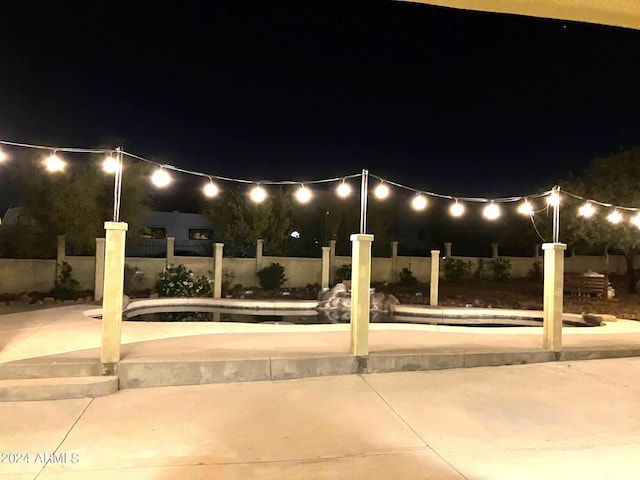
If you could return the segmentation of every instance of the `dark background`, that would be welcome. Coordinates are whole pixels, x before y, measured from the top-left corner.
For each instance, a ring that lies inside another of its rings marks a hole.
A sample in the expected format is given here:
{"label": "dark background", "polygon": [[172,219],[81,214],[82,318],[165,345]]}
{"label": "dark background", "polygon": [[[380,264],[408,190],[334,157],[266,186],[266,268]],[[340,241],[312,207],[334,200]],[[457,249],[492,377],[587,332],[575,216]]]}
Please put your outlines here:
{"label": "dark background", "polygon": [[[640,144],[640,61],[640,32],[606,26],[450,9],[403,2],[361,0],[359,1],[213,1],[57,2],[11,1],[2,3],[0,37],[0,139],[51,146],[94,147],[115,136],[127,151],[155,161],[205,173],[252,180],[312,180],[358,173],[365,167],[378,176],[415,188],[448,195],[493,197],[525,195],[550,188],[557,179],[579,174],[595,158]],[[21,201],[6,164],[0,167],[0,211]],[[197,210],[191,196],[179,191],[185,181],[157,200],[163,209]]]}

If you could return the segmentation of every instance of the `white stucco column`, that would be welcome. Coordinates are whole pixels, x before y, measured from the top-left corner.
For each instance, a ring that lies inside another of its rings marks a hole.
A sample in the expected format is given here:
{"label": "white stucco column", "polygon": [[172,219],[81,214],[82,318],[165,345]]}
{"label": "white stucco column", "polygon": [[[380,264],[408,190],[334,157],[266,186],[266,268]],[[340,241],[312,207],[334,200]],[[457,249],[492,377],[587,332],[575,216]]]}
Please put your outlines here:
{"label": "white stucco column", "polygon": [[360,356],[368,355],[368,338],[370,303],[371,252],[371,248],[374,236],[369,234],[353,234],[350,238],[352,242],[351,310],[351,335],[350,350],[353,355]]}
{"label": "white stucco column", "polygon": [[66,259],[66,246],[65,235],[57,235],[56,252],[56,267],[55,272],[56,278],[53,280],[57,280],[60,273],[61,268],[62,264]]}
{"label": "white stucco column", "polygon": [[219,299],[221,298],[222,278],[222,265],[223,251],[224,243],[214,243],[214,277],[213,294],[213,298]]}
{"label": "white stucco column", "polygon": [[430,305],[438,305],[439,289],[439,272],[440,268],[439,266],[440,254],[440,250],[431,250],[431,261],[430,284]]}
{"label": "white stucco column", "polygon": [[174,257],[175,247],[175,237],[168,237],[166,238],[167,242],[166,263],[167,268],[175,263]]}
{"label": "white stucco column", "polygon": [[398,261],[397,257],[398,241],[391,241],[391,253],[392,267],[391,276],[392,274],[391,283],[398,282],[399,279],[398,274]]}
{"label": "white stucco column", "polygon": [[263,267],[263,258],[264,240],[262,239],[258,239],[256,243],[256,282],[257,280],[257,272],[260,271]]}
{"label": "white stucco column", "polygon": [[104,285],[104,275],[105,253],[105,238],[96,238],[95,265],[94,290],[94,301],[102,301]]}
{"label": "white stucco column", "polygon": [[451,257],[452,253],[452,242],[444,242],[444,254],[445,258],[447,258]]}
{"label": "white stucco column", "polygon": [[542,247],[544,254],[544,276],[543,311],[543,348],[555,352],[560,352],[562,348],[562,324],[563,302],[564,258],[564,252],[567,248],[567,244],[557,243],[545,243]]}
{"label": "white stucco column", "polygon": [[497,259],[499,255],[498,251],[499,245],[498,243],[492,243],[491,246],[492,255],[492,259]]}
{"label": "white stucco column", "polygon": [[126,232],[128,227],[127,223],[121,222],[105,222],[106,237],[105,248],[105,260],[102,325],[101,352],[101,362],[105,367],[106,372],[113,373],[115,364],[120,361],[121,328],[123,301]]}
{"label": "white stucco column", "polygon": [[322,252],[321,275],[321,289],[329,289],[330,263],[330,247],[322,247]]}
{"label": "white stucco column", "polygon": [[330,240],[329,242],[330,254],[330,263],[329,280],[330,286],[335,277],[335,267],[336,245],[336,240]]}

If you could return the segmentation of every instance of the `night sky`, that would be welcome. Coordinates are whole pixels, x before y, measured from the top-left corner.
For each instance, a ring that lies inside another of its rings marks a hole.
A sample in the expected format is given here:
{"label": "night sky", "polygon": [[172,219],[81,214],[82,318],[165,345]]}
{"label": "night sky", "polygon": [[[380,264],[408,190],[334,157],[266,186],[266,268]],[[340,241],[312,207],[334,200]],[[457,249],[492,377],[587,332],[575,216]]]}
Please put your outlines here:
{"label": "night sky", "polygon": [[[163,163],[213,174],[253,180],[311,180],[357,173],[366,168],[376,175],[419,189],[451,195],[492,197],[530,194],[550,187],[556,180],[580,173],[593,158],[640,145],[640,32],[613,27],[458,10],[393,1],[222,1],[38,2],[28,0],[3,2],[0,14],[0,140],[72,147],[96,147],[110,137],[123,139],[126,151]],[[0,210],[17,201],[14,190],[6,181],[9,164],[0,167]]]}

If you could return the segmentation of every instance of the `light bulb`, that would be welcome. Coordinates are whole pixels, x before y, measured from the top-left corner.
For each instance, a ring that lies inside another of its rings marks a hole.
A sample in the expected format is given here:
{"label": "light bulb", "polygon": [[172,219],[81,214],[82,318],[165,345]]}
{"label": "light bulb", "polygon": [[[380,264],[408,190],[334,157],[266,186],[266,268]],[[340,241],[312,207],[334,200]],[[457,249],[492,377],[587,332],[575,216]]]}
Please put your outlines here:
{"label": "light bulb", "polygon": [[301,185],[301,186],[297,191],[295,194],[297,201],[304,204],[308,203],[311,199],[312,195],[310,190],[303,185]]}
{"label": "light bulb", "polygon": [[424,210],[427,206],[427,199],[422,195],[419,194],[414,197],[412,201],[412,205],[413,209],[420,211],[420,210]]}
{"label": "light bulb", "polygon": [[389,187],[383,183],[381,183],[375,188],[374,192],[375,196],[379,199],[384,199],[388,197],[390,192]]}
{"label": "light bulb", "polygon": [[459,203],[457,201],[451,205],[449,209],[451,215],[455,217],[459,217],[463,215],[465,210],[465,208],[463,204]]}
{"label": "light bulb", "polygon": [[8,156],[1,148],[0,150],[0,163],[4,162],[4,161],[8,160],[9,157]]}
{"label": "light bulb", "polygon": [[339,197],[344,198],[348,197],[351,193],[351,189],[350,185],[343,181],[337,188],[337,193]]}
{"label": "light bulb", "polygon": [[607,217],[608,221],[612,223],[613,224],[619,224],[622,220],[622,216],[618,210],[614,210],[614,211],[610,213]]}
{"label": "light bulb", "polygon": [[210,198],[215,196],[219,193],[219,189],[217,185],[212,182],[208,182],[210,183],[205,184],[203,188],[204,195]]}
{"label": "light bulb", "polygon": [[631,219],[631,223],[637,227],[640,228],[640,212],[633,217]]}
{"label": "light bulb", "polygon": [[267,194],[264,188],[263,189],[260,185],[256,185],[250,192],[250,199],[256,203],[260,203],[262,202],[266,199],[267,195]]}
{"label": "light bulb", "polygon": [[104,159],[102,166],[104,172],[108,174],[113,174],[120,169],[120,166],[118,162],[113,156],[109,155]]}
{"label": "light bulb", "polygon": [[517,209],[518,213],[525,215],[533,215],[534,211],[532,206],[531,203],[526,200],[524,200],[518,207]]}
{"label": "light bulb", "polygon": [[500,209],[497,204],[491,203],[485,207],[483,211],[483,216],[489,220],[494,220],[500,217]]}
{"label": "light bulb", "polygon": [[152,175],[151,180],[153,184],[157,187],[162,188],[167,187],[171,183],[172,179],[170,174],[164,169],[160,168],[155,171]]}
{"label": "light bulb", "polygon": [[591,218],[595,212],[595,208],[593,206],[590,202],[587,202],[581,206],[578,211],[578,214],[586,218]]}
{"label": "light bulb", "polygon": [[46,158],[44,162],[46,169],[50,172],[62,172],[67,164],[63,160],[54,153],[53,153],[48,157]]}

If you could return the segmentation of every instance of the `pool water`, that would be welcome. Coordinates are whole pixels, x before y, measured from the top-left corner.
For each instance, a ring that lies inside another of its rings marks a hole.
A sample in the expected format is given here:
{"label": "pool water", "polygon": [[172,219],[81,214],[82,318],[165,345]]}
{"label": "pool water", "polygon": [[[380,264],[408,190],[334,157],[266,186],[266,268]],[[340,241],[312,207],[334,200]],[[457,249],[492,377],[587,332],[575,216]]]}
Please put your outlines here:
{"label": "pool water", "polygon": [[[274,315],[273,310],[267,311],[244,309],[236,309],[209,307],[194,311],[184,311],[184,307],[163,307],[160,312],[157,308],[140,308],[127,312],[123,319],[130,321],[155,322],[226,322],[264,324],[304,325],[327,324],[345,324],[350,322],[350,312],[304,310],[289,311],[283,310]],[[403,323],[482,327],[507,327],[542,326],[541,319],[522,317],[504,317],[500,318],[463,316],[465,317],[448,318],[440,316],[416,315],[401,315],[384,312],[371,312],[370,323]],[[593,326],[584,322],[565,320],[564,326],[586,327]]]}

